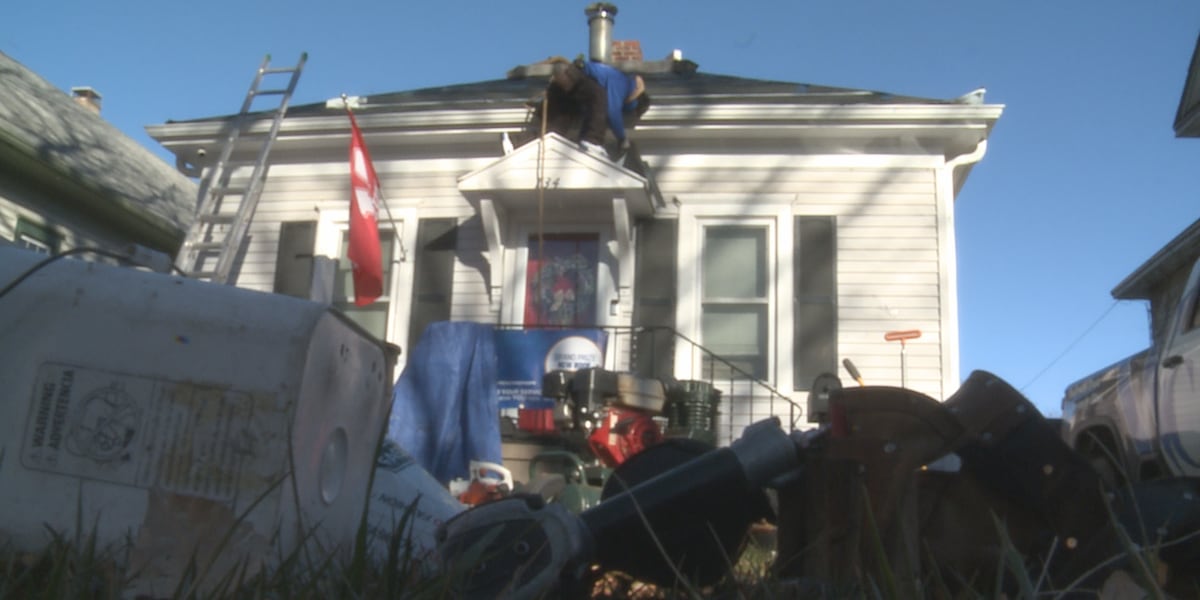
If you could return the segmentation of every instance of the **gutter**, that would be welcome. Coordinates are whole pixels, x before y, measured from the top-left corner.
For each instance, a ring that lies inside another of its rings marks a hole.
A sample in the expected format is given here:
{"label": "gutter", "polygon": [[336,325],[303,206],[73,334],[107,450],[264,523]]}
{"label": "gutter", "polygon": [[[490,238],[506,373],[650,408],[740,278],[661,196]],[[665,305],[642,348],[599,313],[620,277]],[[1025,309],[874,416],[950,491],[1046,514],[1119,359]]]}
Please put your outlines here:
{"label": "gutter", "polygon": [[[979,141],[974,150],[967,153],[960,154],[946,162],[946,166],[951,169],[953,180],[953,193],[956,198],[965,182],[973,166],[981,160],[986,153],[987,147],[987,139],[983,139]],[[960,177],[960,168],[962,169]]]}
{"label": "gutter", "polygon": [[[931,106],[909,105],[867,105],[849,106],[825,104],[801,105],[766,105],[749,103],[712,105],[694,104],[655,105],[645,122],[652,123],[677,120],[699,125],[705,121],[723,125],[774,126],[793,123],[822,125],[837,122],[888,127],[900,124],[917,124],[958,129],[974,123],[986,129],[1000,116],[1001,106],[966,107],[946,105]],[[469,130],[490,126],[524,126],[528,111],[523,105],[506,108],[471,109],[446,109],[445,105],[431,110],[397,110],[376,105],[377,112],[364,111],[356,116],[363,127],[378,130],[411,130],[425,132],[460,128]],[[213,138],[228,130],[229,122],[223,118],[213,120],[178,122],[146,126],[147,132],[157,140],[194,137]],[[284,120],[280,129],[280,136],[310,133],[339,133],[348,136],[348,126],[343,114],[330,113],[322,115],[297,115]],[[242,132],[243,137],[268,133],[271,121],[264,117],[250,122]]]}

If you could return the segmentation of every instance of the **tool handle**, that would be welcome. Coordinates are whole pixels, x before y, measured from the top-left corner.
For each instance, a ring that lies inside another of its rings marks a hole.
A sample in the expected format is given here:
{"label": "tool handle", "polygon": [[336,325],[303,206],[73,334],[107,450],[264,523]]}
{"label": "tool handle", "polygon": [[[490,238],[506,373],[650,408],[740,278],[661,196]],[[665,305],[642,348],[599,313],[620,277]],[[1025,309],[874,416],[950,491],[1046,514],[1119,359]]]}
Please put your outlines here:
{"label": "tool handle", "polygon": [[865,386],[865,382],[855,365],[849,358],[845,358],[842,362],[843,365],[854,380],[861,386]]}

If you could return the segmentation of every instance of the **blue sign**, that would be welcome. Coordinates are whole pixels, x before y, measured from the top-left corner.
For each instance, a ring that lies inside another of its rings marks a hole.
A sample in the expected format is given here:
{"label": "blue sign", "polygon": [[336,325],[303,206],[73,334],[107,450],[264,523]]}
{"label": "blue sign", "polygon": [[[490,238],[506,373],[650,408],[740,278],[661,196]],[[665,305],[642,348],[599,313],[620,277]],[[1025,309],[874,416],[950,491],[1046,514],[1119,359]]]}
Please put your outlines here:
{"label": "blue sign", "polygon": [[604,331],[591,329],[536,329],[532,330],[495,330],[498,376],[497,387],[500,409],[531,408],[554,408],[554,400],[541,395],[542,379],[545,373],[556,370],[575,370],[603,366],[607,335]]}

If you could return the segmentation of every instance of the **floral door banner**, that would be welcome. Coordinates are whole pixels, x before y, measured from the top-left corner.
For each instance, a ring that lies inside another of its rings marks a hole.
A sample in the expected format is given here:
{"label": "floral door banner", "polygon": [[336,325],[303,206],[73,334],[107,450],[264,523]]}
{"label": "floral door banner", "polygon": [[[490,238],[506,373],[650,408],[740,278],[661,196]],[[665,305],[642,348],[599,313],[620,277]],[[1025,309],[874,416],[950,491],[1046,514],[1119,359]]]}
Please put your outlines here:
{"label": "floral door banner", "polygon": [[598,250],[599,242],[597,234],[555,234],[543,236],[540,245],[536,236],[530,238],[526,278],[525,326],[574,326],[595,324],[596,318],[596,291]]}

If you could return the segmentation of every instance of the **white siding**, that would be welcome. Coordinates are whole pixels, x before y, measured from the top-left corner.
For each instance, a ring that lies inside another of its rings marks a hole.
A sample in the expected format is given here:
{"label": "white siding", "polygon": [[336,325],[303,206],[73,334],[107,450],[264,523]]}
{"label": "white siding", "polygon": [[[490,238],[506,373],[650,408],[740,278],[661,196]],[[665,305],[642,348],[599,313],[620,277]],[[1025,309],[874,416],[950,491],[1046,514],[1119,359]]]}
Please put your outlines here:
{"label": "white siding", "polygon": [[[794,215],[834,215],[837,219],[838,358],[851,358],[871,385],[900,385],[900,343],[884,341],[885,331],[921,329],[921,338],[907,342],[905,380],[910,388],[940,399],[944,396],[943,352],[957,352],[956,348],[943,347],[941,332],[944,326],[943,294],[940,267],[941,254],[954,249],[939,247],[939,213],[936,180],[940,157],[913,158],[911,164],[868,166],[871,157],[849,159],[865,165],[836,166],[837,156],[817,160],[782,156],[721,157],[715,159],[693,156],[681,158],[653,157],[651,164],[661,166],[653,173],[667,201],[722,203],[722,195],[743,205],[787,201]],[[727,438],[728,418],[733,417],[733,437],[753,418],[763,418],[765,399],[753,405],[723,406],[721,438]],[[790,354],[791,332],[780,331],[776,351]],[[805,393],[794,393],[792,399],[804,405]],[[790,246],[776,248],[781,255],[793,252]],[[786,418],[787,406],[776,406],[776,411]],[[791,363],[779,360],[782,369]],[[791,307],[779,306],[780,313]]]}
{"label": "white siding", "polygon": [[[730,216],[744,214],[741,208],[776,206],[786,215],[829,215],[837,217],[837,273],[839,358],[851,358],[871,384],[898,385],[901,379],[899,344],[886,342],[882,335],[889,330],[920,329],[923,337],[908,343],[905,354],[907,386],[940,399],[946,395],[947,353],[958,352],[947,324],[946,297],[945,255],[944,228],[952,219],[939,204],[937,173],[943,162],[942,156],[818,156],[761,155],[729,156],[646,156],[666,205],[666,215],[690,203],[731,205]],[[502,321],[499,305],[514,301],[510,298],[490,299],[488,290],[489,260],[515,260],[511,249],[502,257],[489,257],[482,228],[475,216],[475,208],[458,190],[458,177],[490,164],[500,156],[388,160],[376,151],[376,169],[389,207],[414,209],[416,217],[458,218],[461,225],[453,281],[452,319],[497,323]],[[273,284],[280,221],[316,219],[319,212],[347,211],[348,168],[341,154],[304,164],[280,164],[272,167],[251,231],[251,243],[237,284],[269,292]],[[780,370],[790,370],[791,307],[781,300],[776,307],[775,323],[781,327],[773,347]],[[791,288],[792,222],[781,217],[777,224],[778,281]],[[735,408],[733,437],[752,419],[765,416],[763,402]],[[616,324],[626,324],[632,308],[628,297],[622,297]],[[791,393],[791,371],[776,374],[782,391]],[[728,432],[729,407],[722,407],[723,438]],[[514,230],[506,226],[505,244],[513,244]],[[806,393],[798,391],[791,398],[803,406]],[[624,360],[628,350],[622,343],[615,353]],[[499,271],[510,277],[514,270],[511,263]],[[786,417],[786,404],[774,408]],[[402,242],[411,249],[415,239]]]}
{"label": "white siding", "polygon": [[[491,305],[487,286],[488,266],[487,246],[482,226],[477,219],[459,228],[457,242],[458,248],[453,279],[453,303],[451,309],[451,319],[488,323],[500,323],[499,311]],[[479,261],[478,265],[465,264],[462,258],[467,256],[474,257]]]}
{"label": "white siding", "polygon": [[116,252],[123,250],[129,241],[127,237],[89,220],[80,214],[63,208],[56,203],[46,201],[39,193],[0,181],[0,239],[13,241],[19,219],[24,219],[35,224],[49,228],[61,238],[59,251],[77,247],[89,246]]}

